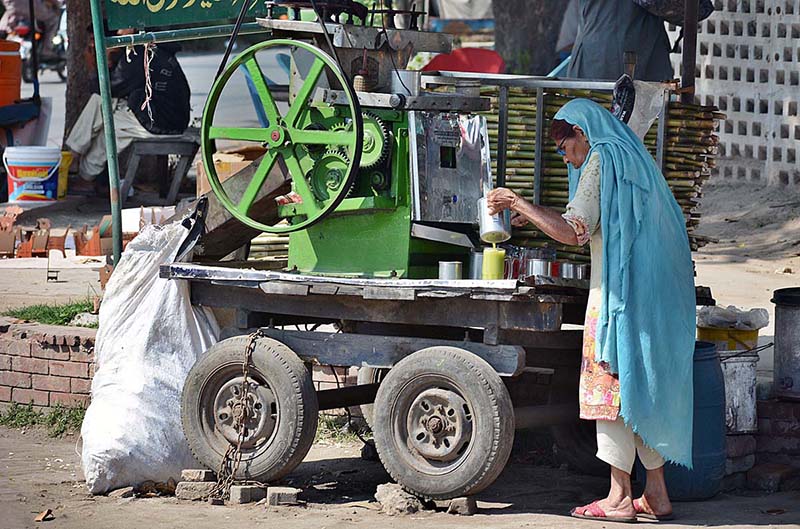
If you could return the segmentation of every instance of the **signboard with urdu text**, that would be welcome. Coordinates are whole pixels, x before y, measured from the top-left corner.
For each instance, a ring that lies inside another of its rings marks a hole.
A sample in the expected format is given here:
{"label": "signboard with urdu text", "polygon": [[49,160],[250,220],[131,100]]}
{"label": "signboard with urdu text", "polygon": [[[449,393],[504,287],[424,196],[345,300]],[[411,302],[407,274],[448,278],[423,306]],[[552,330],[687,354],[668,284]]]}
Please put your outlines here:
{"label": "signboard with urdu text", "polygon": [[109,29],[115,30],[125,28],[134,28],[139,29],[199,23],[219,22],[236,18],[241,10],[241,2],[246,1],[251,2],[247,19],[251,21],[257,16],[264,16],[266,12],[266,0],[105,0],[105,7],[108,20]]}

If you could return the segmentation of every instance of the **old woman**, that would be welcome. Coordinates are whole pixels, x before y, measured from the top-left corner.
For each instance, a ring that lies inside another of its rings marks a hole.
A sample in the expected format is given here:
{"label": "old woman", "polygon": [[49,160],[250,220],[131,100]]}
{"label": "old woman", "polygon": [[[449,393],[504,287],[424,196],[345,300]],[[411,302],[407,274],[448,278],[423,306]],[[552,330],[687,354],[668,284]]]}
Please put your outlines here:
{"label": "old woman", "polygon": [[[572,510],[573,517],[630,522],[642,518],[668,519],[673,515],[664,480],[663,465],[666,460],[691,468],[693,391],[692,375],[695,323],[695,298],[691,257],[684,217],[656,164],[638,137],[603,107],[582,98],[565,104],[554,117],[550,134],[570,173],[570,201],[563,215],[552,209],[527,202],[505,187],[493,190],[487,199],[490,209],[495,212],[511,208],[515,227],[531,222],[555,240],[570,246],[590,244],[592,273],[585,322],[579,399],[581,419],[597,421],[597,457],[611,465],[611,487],[607,497]],[[633,499],[630,474],[637,454],[648,473],[644,495]]]}

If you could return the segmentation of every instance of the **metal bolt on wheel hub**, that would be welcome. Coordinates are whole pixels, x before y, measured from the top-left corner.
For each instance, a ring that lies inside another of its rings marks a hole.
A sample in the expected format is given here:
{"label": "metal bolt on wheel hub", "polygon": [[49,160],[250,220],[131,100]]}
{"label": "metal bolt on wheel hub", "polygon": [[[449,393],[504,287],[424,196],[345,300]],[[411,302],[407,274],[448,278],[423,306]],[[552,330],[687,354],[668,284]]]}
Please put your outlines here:
{"label": "metal bolt on wheel hub", "polygon": [[427,459],[445,462],[456,460],[472,437],[472,414],[464,398],[454,391],[441,389],[430,389],[421,393],[414,401],[409,410],[407,424],[410,445],[421,455]]}
{"label": "metal bolt on wheel hub", "polygon": [[257,445],[259,441],[269,439],[276,425],[277,416],[276,411],[276,399],[271,389],[252,380],[248,380],[249,390],[246,400],[242,400],[241,389],[244,377],[237,377],[230,380],[220,388],[216,396],[214,404],[215,418],[215,426],[222,435],[232,444],[236,444],[239,438],[238,426],[243,423],[245,430],[241,448],[252,448]]}

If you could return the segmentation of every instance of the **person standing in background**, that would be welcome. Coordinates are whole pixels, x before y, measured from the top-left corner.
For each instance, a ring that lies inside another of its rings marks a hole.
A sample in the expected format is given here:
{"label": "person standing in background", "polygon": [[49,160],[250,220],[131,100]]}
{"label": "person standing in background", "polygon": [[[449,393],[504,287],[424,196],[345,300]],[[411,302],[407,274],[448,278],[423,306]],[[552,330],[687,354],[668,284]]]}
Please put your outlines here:
{"label": "person standing in background", "polygon": [[[34,5],[36,20],[43,25],[43,36],[42,55],[40,59],[47,60],[53,57],[53,38],[57,33],[62,14],[63,4],[62,0],[35,0]],[[29,0],[2,0],[5,11],[0,19],[0,32],[7,34],[14,33],[19,24],[26,21],[32,24],[29,6]]]}
{"label": "person standing in background", "polygon": [[637,57],[635,79],[647,81],[665,81],[674,78],[674,73],[669,57],[671,46],[666,32],[664,19],[650,13],[631,0],[579,0],[580,8],[580,29],[573,49],[567,77],[574,78],[598,80],[616,80],[625,73],[624,64],[624,52],[635,52]]}

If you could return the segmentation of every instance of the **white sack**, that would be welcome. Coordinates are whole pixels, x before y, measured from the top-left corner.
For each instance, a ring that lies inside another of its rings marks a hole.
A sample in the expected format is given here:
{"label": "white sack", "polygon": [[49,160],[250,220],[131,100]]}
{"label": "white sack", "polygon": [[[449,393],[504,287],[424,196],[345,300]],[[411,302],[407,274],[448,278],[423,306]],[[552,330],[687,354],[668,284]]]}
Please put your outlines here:
{"label": "white sack", "polygon": [[100,324],[95,347],[96,371],[92,384],[92,399],[81,429],[83,439],[82,464],[89,492],[97,494],[125,486],[133,486],[147,480],[166,481],[171,477],[178,480],[182,469],[197,467],[183,434],[180,413],[181,394],[186,376],[198,357],[217,341],[218,327],[211,313],[191,306],[187,282],[159,279],[159,265],[172,262],[188,230],[178,222],[165,226],[147,226],[127,247],[107,286],[99,317]]}
{"label": "white sack", "polygon": [[741,330],[756,330],[765,327],[769,324],[769,314],[767,310],[762,308],[756,308],[748,310],[740,309],[730,304],[728,307],[714,306],[702,307],[698,312],[698,326],[716,328],[727,328]]}

